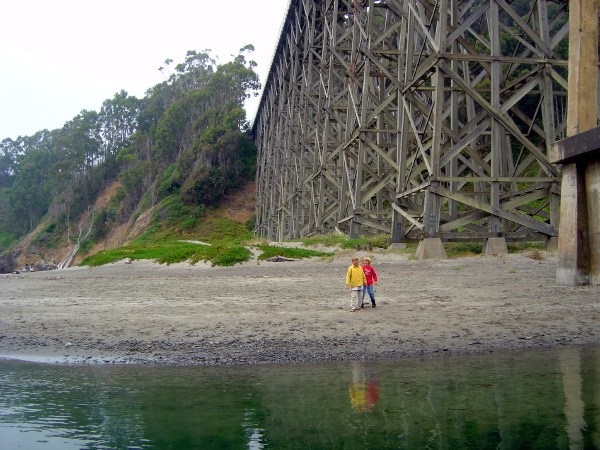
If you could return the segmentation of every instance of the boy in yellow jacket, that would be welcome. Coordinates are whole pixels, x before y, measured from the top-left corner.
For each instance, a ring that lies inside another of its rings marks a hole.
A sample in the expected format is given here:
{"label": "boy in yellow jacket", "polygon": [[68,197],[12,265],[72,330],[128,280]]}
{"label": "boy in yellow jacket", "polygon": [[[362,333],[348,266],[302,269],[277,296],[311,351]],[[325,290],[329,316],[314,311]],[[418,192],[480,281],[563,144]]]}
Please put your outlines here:
{"label": "boy in yellow jacket", "polygon": [[351,290],[351,296],[350,300],[351,312],[362,309],[362,294],[363,286],[367,284],[367,281],[364,272],[358,263],[359,259],[354,255],[352,258],[352,264],[348,269],[346,277],[346,287]]}

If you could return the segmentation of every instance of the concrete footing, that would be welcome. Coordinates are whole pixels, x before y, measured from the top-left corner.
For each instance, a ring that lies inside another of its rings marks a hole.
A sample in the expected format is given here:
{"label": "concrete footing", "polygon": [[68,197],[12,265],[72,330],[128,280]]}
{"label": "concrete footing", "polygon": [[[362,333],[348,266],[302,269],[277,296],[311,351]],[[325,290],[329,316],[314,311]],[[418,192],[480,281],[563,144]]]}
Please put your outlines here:
{"label": "concrete footing", "polygon": [[504,237],[496,237],[492,238],[488,238],[485,243],[484,250],[484,255],[490,255],[507,254],[508,252],[506,241]]}
{"label": "concrete footing", "polygon": [[442,242],[440,238],[426,238],[419,242],[417,249],[416,254],[417,259],[421,260],[426,259],[447,259],[447,255],[443,246]]}
{"label": "concrete footing", "polygon": [[392,250],[399,251],[404,250],[407,248],[407,244],[405,243],[391,243],[389,247],[388,246],[388,250]]}

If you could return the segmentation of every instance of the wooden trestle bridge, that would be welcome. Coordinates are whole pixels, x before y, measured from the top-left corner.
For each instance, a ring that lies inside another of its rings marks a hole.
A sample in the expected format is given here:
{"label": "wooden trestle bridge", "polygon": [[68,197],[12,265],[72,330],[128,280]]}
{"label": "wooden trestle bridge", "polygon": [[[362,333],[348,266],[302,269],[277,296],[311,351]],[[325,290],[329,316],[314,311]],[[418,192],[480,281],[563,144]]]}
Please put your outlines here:
{"label": "wooden trestle bridge", "polygon": [[567,3],[540,0],[291,0],[253,127],[258,148],[256,229],[258,236],[272,240],[284,240],[337,230],[352,237],[387,233],[394,243],[437,236],[443,240],[504,237],[508,240],[556,237],[558,233],[559,172],[547,157],[551,143],[566,137],[568,16]]}

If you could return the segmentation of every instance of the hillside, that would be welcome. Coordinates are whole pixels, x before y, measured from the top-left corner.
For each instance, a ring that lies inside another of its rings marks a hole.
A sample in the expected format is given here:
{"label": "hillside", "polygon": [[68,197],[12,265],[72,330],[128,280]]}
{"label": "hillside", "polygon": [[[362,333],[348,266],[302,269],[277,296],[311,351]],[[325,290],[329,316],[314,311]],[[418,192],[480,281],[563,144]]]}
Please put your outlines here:
{"label": "hillside", "polygon": [[[43,243],[44,230],[48,227],[48,222],[42,222],[35,229],[20,240],[13,252],[17,268],[22,268],[27,263],[34,265],[41,262],[46,262],[57,265],[67,257],[73,249],[74,243],[70,240],[65,240],[62,245]],[[152,217],[157,207],[153,207],[138,216],[133,215],[123,223],[111,225],[105,230],[105,238],[95,243],[85,251],[78,251],[70,265],[77,265],[87,256],[93,255],[102,250],[114,249],[125,245],[148,231],[152,225]],[[207,211],[196,227],[198,231],[202,229],[203,221],[210,221],[221,218],[225,218],[234,222],[244,225],[251,220],[255,211],[255,181],[247,182],[242,188],[232,193],[220,201],[217,207]],[[107,208],[110,202],[115,196],[120,186],[120,182],[113,182],[98,195],[92,210],[97,211]],[[85,228],[90,221],[90,217],[87,212],[78,219],[78,226]],[[194,230],[189,230],[186,235],[186,239],[201,238]],[[180,224],[171,224],[175,228],[180,228]]]}
{"label": "hillside", "polygon": [[[254,190],[251,182],[256,172],[256,147],[250,134],[244,106],[245,100],[259,91],[260,85],[254,62],[244,56],[254,49],[249,44],[229,62],[220,65],[206,52],[189,51],[183,63],[176,65],[172,74],[167,80],[151,88],[141,100],[122,91],[104,102],[100,112],[84,110],[58,130],[43,130],[31,136],[3,140],[0,144],[0,272],[10,272],[24,265],[43,261],[65,267],[78,263],[86,256],[125,245],[140,237],[145,240],[146,251],[150,240],[154,251],[161,246],[163,255],[169,251],[167,247],[183,239],[195,239],[210,232],[216,226],[227,238],[246,239],[253,224],[246,224],[255,205],[254,199],[239,200],[243,205],[227,207],[238,191],[244,199]],[[232,215],[237,226],[214,222],[213,214]]]}

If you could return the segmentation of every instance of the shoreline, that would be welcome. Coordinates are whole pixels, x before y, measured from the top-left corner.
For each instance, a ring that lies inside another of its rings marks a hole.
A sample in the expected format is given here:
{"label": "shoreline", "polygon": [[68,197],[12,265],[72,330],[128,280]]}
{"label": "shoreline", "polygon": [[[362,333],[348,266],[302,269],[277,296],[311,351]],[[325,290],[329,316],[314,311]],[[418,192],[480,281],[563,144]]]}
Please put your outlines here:
{"label": "shoreline", "polygon": [[185,264],[161,265],[146,261],[122,262],[94,268],[79,267],[45,272],[0,275],[0,358],[71,364],[126,364],[193,365],[279,364],[362,359],[373,360],[440,357],[600,343],[600,286],[565,287],[555,285],[556,256],[544,251],[541,261],[525,253],[494,256],[478,256],[447,260],[411,260],[405,255],[380,250],[368,253],[381,281],[376,288],[377,308],[367,307],[359,312],[349,313],[349,294],[344,285],[345,272],[351,261],[349,251],[332,258],[281,262],[253,261],[229,268],[212,268],[205,264]]}
{"label": "shoreline", "polygon": [[[0,353],[0,361],[17,361],[25,363],[60,365],[87,365],[92,366],[115,365],[188,367],[199,366],[213,367],[224,366],[256,366],[342,362],[347,361],[362,361],[385,362],[417,359],[422,360],[438,358],[449,359],[496,354],[507,355],[530,351],[550,351],[566,347],[578,347],[582,348],[598,346],[600,342],[558,342],[545,345],[536,344],[506,347],[494,347],[453,350],[449,348],[429,350],[423,349],[412,351],[391,350],[376,353],[360,351],[346,352],[342,355],[314,352],[318,345],[303,355],[289,350],[296,345],[283,344],[278,348],[268,349],[275,356],[267,359],[259,352],[254,352],[248,357],[230,358],[222,352],[211,355],[204,354],[191,357],[177,352],[168,356],[162,355],[148,355],[142,352],[133,355],[123,348],[113,353],[98,354],[94,355],[82,349],[72,352],[49,351],[36,349],[26,352],[18,352]],[[304,343],[310,347],[311,343]]]}

